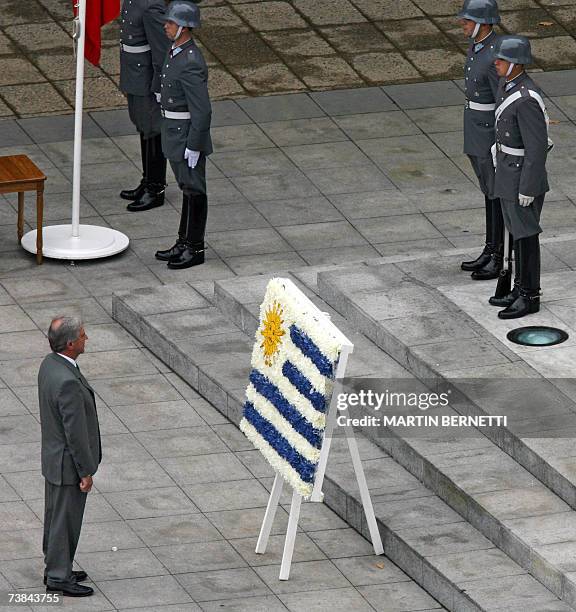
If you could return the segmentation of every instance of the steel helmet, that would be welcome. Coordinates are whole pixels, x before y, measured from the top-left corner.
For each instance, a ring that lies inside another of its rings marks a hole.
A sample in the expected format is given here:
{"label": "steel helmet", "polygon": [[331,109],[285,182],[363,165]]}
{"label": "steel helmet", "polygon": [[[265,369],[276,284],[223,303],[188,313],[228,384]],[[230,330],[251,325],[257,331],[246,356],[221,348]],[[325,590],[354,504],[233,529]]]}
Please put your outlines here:
{"label": "steel helmet", "polygon": [[500,17],[498,7],[496,0],[465,0],[462,9],[458,14],[458,17],[462,19],[467,19],[480,24],[498,24],[500,21]]}
{"label": "steel helmet", "polygon": [[506,35],[498,38],[495,43],[494,52],[494,58],[501,59],[514,64],[520,64],[524,65],[532,63],[532,58],[530,41],[526,37],[518,35]]}
{"label": "steel helmet", "polygon": [[185,0],[174,0],[169,4],[164,17],[165,21],[171,21],[182,27],[195,28],[200,27],[200,11],[196,3]]}

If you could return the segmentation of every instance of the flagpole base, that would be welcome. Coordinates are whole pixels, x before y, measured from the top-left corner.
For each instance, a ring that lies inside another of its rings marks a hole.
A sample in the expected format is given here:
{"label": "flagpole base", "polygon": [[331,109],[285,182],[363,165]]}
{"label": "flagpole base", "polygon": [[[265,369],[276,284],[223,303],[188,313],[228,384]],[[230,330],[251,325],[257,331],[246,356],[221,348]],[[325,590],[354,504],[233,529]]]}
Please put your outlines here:
{"label": "flagpole base", "polygon": [[[45,226],[42,231],[43,245],[43,256],[47,258],[69,260],[90,260],[113,256],[127,249],[129,245],[129,240],[127,236],[120,232],[111,228],[88,225],[79,225],[79,237],[72,237],[72,225]],[[32,254],[36,254],[36,230],[32,230],[23,236],[21,244],[24,249]]]}

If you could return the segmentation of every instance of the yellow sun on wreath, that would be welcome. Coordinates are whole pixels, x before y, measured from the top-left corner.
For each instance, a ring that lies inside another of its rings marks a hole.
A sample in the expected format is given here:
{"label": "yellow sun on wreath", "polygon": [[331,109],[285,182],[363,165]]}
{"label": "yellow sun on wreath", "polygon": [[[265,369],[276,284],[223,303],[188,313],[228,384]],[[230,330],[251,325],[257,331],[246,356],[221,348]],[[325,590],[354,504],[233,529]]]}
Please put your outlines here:
{"label": "yellow sun on wreath", "polygon": [[267,366],[271,366],[282,342],[282,338],[285,334],[282,325],[284,321],[282,318],[283,310],[280,304],[275,302],[267,309],[263,322],[263,326],[260,332],[263,340],[260,346],[262,348],[264,356],[264,361]]}

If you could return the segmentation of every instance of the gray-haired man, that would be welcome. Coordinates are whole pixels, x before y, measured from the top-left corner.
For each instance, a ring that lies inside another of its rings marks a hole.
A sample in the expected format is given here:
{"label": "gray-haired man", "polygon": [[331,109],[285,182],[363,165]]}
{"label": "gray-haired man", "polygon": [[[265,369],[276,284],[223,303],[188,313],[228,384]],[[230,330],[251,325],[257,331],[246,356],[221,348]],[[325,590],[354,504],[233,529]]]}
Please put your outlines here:
{"label": "gray-haired man", "polygon": [[94,391],[79,370],[76,360],[84,351],[87,338],[82,324],[77,318],[59,317],[52,321],[48,333],[48,337],[52,353],[45,357],[39,370],[38,383],[42,441],[41,455],[42,473],[45,479],[45,510],[43,548],[46,568],[45,579],[48,591],[62,592],[66,596],[81,597],[92,595],[93,589],[78,583],[88,578],[85,572],[71,570],[80,534],[87,494],[92,489],[92,477],[97,470],[102,457],[100,433]]}

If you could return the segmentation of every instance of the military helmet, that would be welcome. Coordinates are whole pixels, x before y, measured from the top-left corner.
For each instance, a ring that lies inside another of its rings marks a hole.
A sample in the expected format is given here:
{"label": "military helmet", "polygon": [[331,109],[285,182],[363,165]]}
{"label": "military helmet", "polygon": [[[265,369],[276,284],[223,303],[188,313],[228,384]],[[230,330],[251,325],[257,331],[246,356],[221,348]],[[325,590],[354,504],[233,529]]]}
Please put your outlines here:
{"label": "military helmet", "polygon": [[174,0],[169,4],[164,17],[165,21],[171,21],[182,27],[195,28],[200,27],[200,12],[196,3],[185,0]]}
{"label": "military helmet", "polygon": [[465,0],[461,11],[459,12],[458,17],[462,19],[467,19],[482,24],[496,24],[500,22],[500,17],[498,7],[496,0]]}
{"label": "military helmet", "polygon": [[506,35],[498,38],[495,43],[494,50],[494,58],[505,60],[511,63],[524,65],[532,63],[532,58],[530,41],[526,37],[518,35]]}

